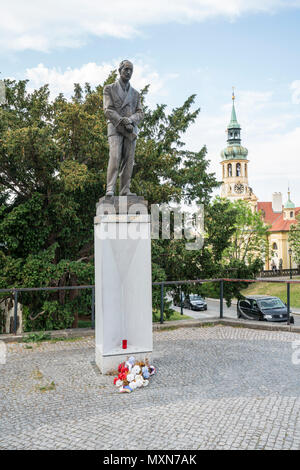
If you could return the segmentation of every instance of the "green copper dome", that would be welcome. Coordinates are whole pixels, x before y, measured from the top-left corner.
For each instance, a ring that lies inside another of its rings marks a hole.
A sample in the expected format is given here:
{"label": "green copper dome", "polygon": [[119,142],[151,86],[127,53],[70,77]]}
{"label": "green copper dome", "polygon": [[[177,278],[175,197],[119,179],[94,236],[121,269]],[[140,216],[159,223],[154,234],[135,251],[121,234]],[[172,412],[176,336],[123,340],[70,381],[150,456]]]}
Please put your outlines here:
{"label": "green copper dome", "polygon": [[284,207],[287,209],[293,209],[295,208],[295,204],[291,201],[290,196],[290,191],[288,191],[288,201],[286,202]]}
{"label": "green copper dome", "polygon": [[241,129],[240,125],[237,120],[235,108],[234,103],[235,97],[233,93],[232,98],[233,101],[232,106],[231,119],[229,124],[227,128],[227,136],[228,134],[227,140],[228,144],[226,148],[221,152],[221,156],[223,160],[240,159],[247,159],[248,151],[245,147],[241,146],[241,138],[240,133]]}
{"label": "green copper dome", "polygon": [[247,159],[248,151],[246,148],[238,144],[234,145],[229,145],[221,152],[221,156],[223,160],[228,159],[226,160],[235,159]]}

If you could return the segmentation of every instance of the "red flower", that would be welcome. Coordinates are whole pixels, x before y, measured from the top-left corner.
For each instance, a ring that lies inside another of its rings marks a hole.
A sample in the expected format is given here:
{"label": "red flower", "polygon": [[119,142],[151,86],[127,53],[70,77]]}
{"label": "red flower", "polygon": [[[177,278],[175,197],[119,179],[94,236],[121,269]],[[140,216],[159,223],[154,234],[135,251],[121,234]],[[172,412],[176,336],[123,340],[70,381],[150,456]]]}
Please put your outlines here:
{"label": "red flower", "polygon": [[120,365],[118,367],[118,372],[122,372],[121,371],[125,364],[125,362],[124,362],[120,363]]}
{"label": "red flower", "polygon": [[114,379],[114,385],[116,385],[116,383],[119,379],[120,378],[116,377]]}

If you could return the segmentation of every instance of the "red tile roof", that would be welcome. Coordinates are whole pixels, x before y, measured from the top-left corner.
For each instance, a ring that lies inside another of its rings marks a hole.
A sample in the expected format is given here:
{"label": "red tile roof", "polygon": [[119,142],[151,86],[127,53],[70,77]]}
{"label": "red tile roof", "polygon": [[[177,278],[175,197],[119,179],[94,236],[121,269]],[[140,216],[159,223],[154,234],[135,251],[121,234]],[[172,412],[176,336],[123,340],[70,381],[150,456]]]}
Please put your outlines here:
{"label": "red tile roof", "polygon": [[[296,223],[296,220],[284,220],[283,213],[284,212],[278,213],[273,212],[272,206],[272,202],[258,202],[257,207],[257,211],[263,211],[264,215],[264,219],[267,224],[271,225],[270,231],[273,232],[285,231],[289,231],[291,225]],[[295,217],[300,213],[300,207],[295,207]]]}

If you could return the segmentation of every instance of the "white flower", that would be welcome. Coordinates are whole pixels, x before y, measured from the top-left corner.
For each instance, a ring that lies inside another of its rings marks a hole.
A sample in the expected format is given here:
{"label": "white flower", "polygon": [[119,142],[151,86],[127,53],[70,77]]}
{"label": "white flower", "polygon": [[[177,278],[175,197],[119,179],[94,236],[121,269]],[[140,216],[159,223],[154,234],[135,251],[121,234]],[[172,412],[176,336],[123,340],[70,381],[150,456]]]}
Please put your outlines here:
{"label": "white flower", "polygon": [[134,381],[133,381],[129,383],[130,388],[133,390],[135,390],[137,387],[137,383]]}
{"label": "white flower", "polygon": [[127,377],[127,381],[130,382],[132,382],[133,381],[135,377],[134,374],[130,373],[128,373],[126,379]]}
{"label": "white flower", "polygon": [[127,367],[129,371],[130,372],[132,368],[132,364],[128,361],[125,363],[125,367]]}
{"label": "white flower", "polygon": [[141,375],[137,375],[135,379],[136,382],[138,387],[142,387],[143,385],[144,380],[142,376]]}
{"label": "white flower", "polygon": [[149,380],[145,380],[144,379],[143,384],[144,387],[148,385],[149,384]]}
{"label": "white flower", "polygon": [[115,385],[117,386],[115,387],[121,387],[123,385],[123,381],[121,380],[117,380]]}
{"label": "white flower", "polygon": [[141,370],[140,367],[141,366],[136,365],[132,368],[131,373],[135,374],[133,375],[139,374],[140,370]]}

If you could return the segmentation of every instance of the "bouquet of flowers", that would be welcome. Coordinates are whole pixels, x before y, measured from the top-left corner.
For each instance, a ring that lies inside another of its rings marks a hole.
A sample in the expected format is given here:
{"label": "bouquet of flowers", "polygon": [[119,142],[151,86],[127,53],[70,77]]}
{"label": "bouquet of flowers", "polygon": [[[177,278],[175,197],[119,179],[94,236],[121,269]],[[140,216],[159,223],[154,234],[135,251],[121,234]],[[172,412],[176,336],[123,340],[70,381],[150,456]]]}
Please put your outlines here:
{"label": "bouquet of flowers", "polygon": [[120,364],[118,368],[119,375],[114,378],[114,384],[118,389],[119,393],[130,393],[138,388],[147,386],[149,383],[149,378],[154,375],[156,371],[155,367],[149,365],[148,361],[136,361],[134,357],[130,357],[127,361]]}

